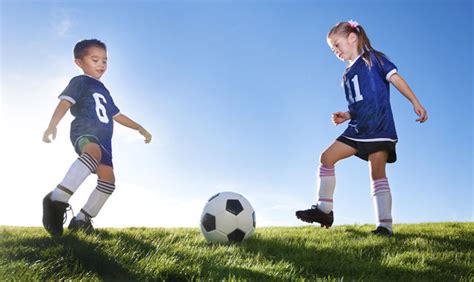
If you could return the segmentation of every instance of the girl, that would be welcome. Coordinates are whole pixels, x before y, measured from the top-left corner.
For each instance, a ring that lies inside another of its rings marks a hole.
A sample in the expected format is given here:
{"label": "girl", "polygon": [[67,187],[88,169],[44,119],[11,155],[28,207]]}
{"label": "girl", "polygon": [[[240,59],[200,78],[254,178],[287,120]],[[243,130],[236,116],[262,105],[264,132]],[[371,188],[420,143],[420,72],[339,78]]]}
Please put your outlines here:
{"label": "girl", "polygon": [[343,85],[349,110],[345,112],[337,112],[332,114],[332,122],[337,125],[350,120],[347,128],[340,137],[321,154],[320,161],[318,183],[318,202],[309,209],[296,211],[296,217],[305,222],[318,222],[323,227],[329,228],[333,223],[333,196],[335,188],[335,163],[341,160],[354,155],[369,162],[372,194],[378,224],[374,234],[392,236],[392,225],[391,207],[392,201],[390,188],[385,170],[386,163],[392,163],[396,161],[396,154],[395,145],[398,139],[396,132],[389,99],[389,83],[393,84],[413,105],[415,113],[420,117],[415,121],[422,123],[428,119],[427,113],[403,78],[398,74],[396,66],[382,53],[373,49],[364,29],[357,22],[352,21],[338,23],[328,32],[327,39],[328,45],[338,58],[348,63],[347,67],[343,76]]}

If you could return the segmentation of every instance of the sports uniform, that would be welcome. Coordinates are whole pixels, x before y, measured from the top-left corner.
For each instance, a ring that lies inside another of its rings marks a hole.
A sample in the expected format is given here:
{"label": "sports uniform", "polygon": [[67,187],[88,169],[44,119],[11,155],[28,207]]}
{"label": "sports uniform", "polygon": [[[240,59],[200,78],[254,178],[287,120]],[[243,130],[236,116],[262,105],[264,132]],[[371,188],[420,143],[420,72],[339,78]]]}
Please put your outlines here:
{"label": "sports uniform", "polygon": [[346,70],[343,77],[343,85],[351,119],[347,128],[337,140],[357,149],[357,154],[355,155],[367,161],[369,153],[385,150],[389,152],[388,162],[392,163],[396,161],[395,145],[398,140],[390,103],[390,90],[389,80],[390,76],[397,72],[396,66],[383,55],[378,56],[371,50],[369,55],[373,65],[369,67],[363,59],[361,54]]}
{"label": "sports uniform", "polygon": [[59,96],[59,99],[65,99],[73,104],[70,109],[71,113],[75,118],[71,124],[70,139],[77,153],[81,155],[81,150],[84,144],[91,142],[99,144],[102,152],[102,157],[100,163],[113,167],[112,158],[112,150],[111,141],[113,133],[113,118],[120,113],[109,92],[101,81],[86,75],[80,75],[71,79],[69,84]]}

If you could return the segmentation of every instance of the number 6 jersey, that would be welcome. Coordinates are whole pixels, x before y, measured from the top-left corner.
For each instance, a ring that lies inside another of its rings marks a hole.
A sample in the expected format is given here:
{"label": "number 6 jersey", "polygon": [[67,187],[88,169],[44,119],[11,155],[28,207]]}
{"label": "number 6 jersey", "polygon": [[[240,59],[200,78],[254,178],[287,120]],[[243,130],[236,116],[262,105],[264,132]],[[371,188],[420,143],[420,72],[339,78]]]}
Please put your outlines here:
{"label": "number 6 jersey", "polygon": [[82,136],[91,136],[97,138],[101,146],[111,154],[111,140],[113,133],[113,117],[120,113],[108,91],[102,82],[86,75],[80,75],[71,79],[69,84],[64,91],[60,94],[59,99],[65,99],[73,104],[70,109],[71,113],[75,118],[71,124],[70,138],[74,146],[78,139]]}
{"label": "number 6 jersey", "polygon": [[355,141],[365,142],[386,141],[397,142],[397,136],[390,103],[389,78],[392,74],[396,73],[397,69],[395,65],[382,55],[378,58],[374,52],[370,52],[370,56],[372,63],[371,67],[367,66],[361,55],[352,65],[346,69],[343,80],[343,84],[348,104],[351,117],[348,128],[344,131],[343,136]]}

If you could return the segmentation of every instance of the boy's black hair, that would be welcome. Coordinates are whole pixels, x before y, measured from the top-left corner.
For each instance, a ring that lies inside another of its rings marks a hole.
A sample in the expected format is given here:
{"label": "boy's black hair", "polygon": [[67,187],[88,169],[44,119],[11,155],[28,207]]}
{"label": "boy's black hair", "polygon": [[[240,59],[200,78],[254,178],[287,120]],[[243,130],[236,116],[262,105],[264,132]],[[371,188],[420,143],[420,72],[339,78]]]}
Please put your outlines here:
{"label": "boy's black hair", "polygon": [[73,51],[74,53],[74,57],[75,59],[79,59],[83,57],[86,53],[88,48],[93,47],[104,48],[102,49],[107,50],[106,45],[102,42],[100,40],[94,39],[88,39],[80,41],[76,44]]}

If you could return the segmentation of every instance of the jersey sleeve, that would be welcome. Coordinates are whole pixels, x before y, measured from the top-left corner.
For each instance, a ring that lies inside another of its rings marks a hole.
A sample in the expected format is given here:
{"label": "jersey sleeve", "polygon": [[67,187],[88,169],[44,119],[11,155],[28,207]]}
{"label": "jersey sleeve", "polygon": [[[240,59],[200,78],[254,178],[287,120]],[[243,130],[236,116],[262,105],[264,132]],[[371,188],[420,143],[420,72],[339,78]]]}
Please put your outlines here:
{"label": "jersey sleeve", "polygon": [[72,103],[73,104],[75,104],[78,100],[82,93],[84,88],[84,82],[82,77],[79,76],[77,77],[72,78],[68,85],[59,96],[58,98],[62,100],[66,100]]}
{"label": "jersey sleeve", "polygon": [[111,116],[112,116],[112,118],[118,115],[119,113],[120,115],[120,111],[119,109],[115,104],[112,98],[111,99],[110,108],[109,108]]}
{"label": "jersey sleeve", "polygon": [[381,73],[387,82],[389,79],[393,74],[397,73],[397,69],[396,65],[392,62],[385,56],[382,55],[378,56],[377,57],[374,53],[374,56],[378,63]]}

